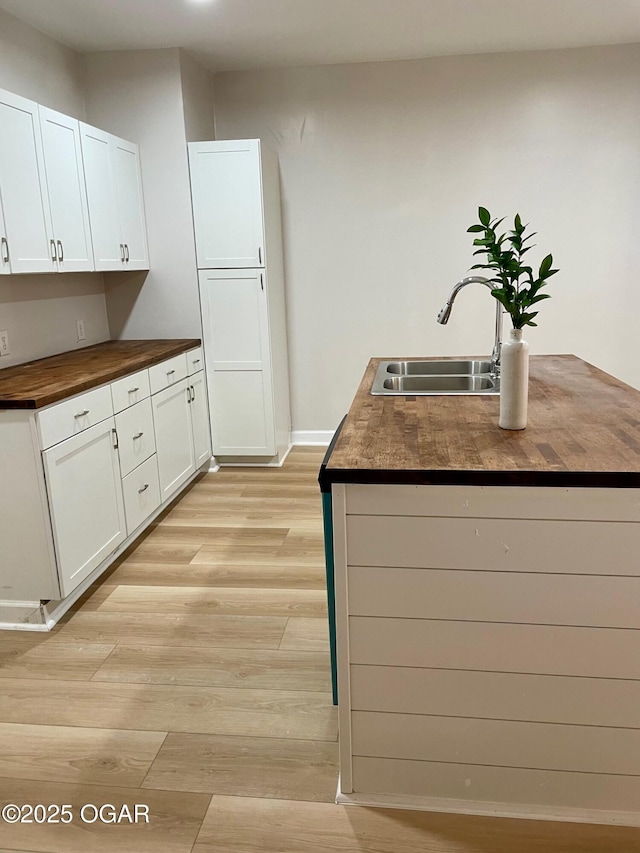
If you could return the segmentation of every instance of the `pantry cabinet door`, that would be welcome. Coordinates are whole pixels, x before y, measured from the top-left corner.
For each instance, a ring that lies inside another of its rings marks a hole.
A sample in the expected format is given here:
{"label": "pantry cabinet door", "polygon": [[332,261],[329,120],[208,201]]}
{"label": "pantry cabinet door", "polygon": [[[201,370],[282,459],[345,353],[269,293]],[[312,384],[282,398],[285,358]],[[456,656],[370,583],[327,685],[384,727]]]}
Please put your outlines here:
{"label": "pantry cabinet door", "polygon": [[216,456],[273,456],[276,452],[274,411],[265,272],[258,270],[221,270],[200,272],[200,283],[206,370],[212,416],[213,451]]}
{"label": "pantry cabinet door", "polygon": [[86,191],[81,149],[79,121],[39,105],[47,185],[53,229],[53,236],[56,242],[57,265],[60,272],[87,271],[94,269]]}
{"label": "pantry cabinet door", "polygon": [[114,137],[112,143],[112,160],[120,222],[120,230],[125,253],[124,269],[137,270],[149,269],[149,263],[143,198],[138,146]]}
{"label": "pantry cabinet door", "polygon": [[121,235],[115,183],[111,159],[111,135],[80,122],[81,139],[95,269],[99,271],[121,270],[125,268],[123,241]]}
{"label": "pantry cabinet door", "polygon": [[195,471],[192,422],[189,402],[191,395],[187,379],[184,379],[152,396],[152,402],[161,498],[162,502],[168,500]]}
{"label": "pantry cabinet door", "polygon": [[55,272],[57,268],[46,185],[44,162],[37,104],[13,94],[0,89],[0,194],[5,221],[7,249],[3,246],[4,253],[9,252],[11,273]]}
{"label": "pantry cabinet door", "polygon": [[126,539],[126,525],[114,419],[108,419],[42,452],[58,568],[63,597],[68,595]]}
{"label": "pantry cabinet door", "polygon": [[189,149],[192,195],[198,269],[226,268],[254,268],[264,266],[264,236],[262,203],[260,151],[258,140],[191,143]]}

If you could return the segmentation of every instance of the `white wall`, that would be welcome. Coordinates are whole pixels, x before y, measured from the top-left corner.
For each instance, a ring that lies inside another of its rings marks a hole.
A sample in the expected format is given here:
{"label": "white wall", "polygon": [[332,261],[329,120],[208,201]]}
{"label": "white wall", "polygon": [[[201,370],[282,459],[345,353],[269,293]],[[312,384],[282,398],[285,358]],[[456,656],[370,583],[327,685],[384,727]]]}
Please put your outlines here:
{"label": "white wall", "polygon": [[214,78],[211,72],[183,51],[180,51],[180,67],[186,142],[208,141],[215,138],[214,115]]}
{"label": "white wall", "polygon": [[617,47],[456,57],[400,62],[227,73],[216,76],[216,138],[259,137],[279,153],[281,165],[294,430],[332,429],[347,409],[369,356],[490,353],[493,328],[493,304],[486,289],[472,286],[460,295],[448,326],[438,326],[434,319],[452,285],[466,274],[472,260],[471,236],[464,233],[482,203],[498,215],[519,213],[539,232],[534,260],[551,250],[563,272],[552,280],[553,299],[541,304],[540,327],[525,332],[533,352],[573,352],[640,387],[640,359],[636,354],[640,256],[640,44]]}
{"label": "white wall", "polygon": [[[74,274],[10,276],[0,278],[0,329],[7,329],[12,353],[0,360],[0,368],[108,339],[109,335],[102,273],[89,274]],[[49,38],[0,9],[0,88],[11,91],[78,118],[85,118],[84,85],[81,61],[78,54]],[[79,345],[76,339],[76,319],[84,319],[86,340]]]}
{"label": "white wall", "polygon": [[147,273],[114,273],[105,275],[108,314],[112,338],[200,337],[201,330],[185,129],[180,50],[175,49],[107,52],[85,56],[87,118],[89,122],[139,144],[145,202],[151,271]]}

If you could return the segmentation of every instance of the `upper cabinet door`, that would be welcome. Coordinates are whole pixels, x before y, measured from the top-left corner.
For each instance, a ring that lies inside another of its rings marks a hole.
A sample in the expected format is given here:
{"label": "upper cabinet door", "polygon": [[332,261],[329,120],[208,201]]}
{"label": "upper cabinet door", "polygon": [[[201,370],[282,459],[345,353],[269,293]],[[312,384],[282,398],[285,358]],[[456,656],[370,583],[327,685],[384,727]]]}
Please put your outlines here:
{"label": "upper cabinet door", "polygon": [[124,250],[117,205],[116,189],[111,160],[111,135],[80,122],[80,128],[89,212],[95,269],[100,271],[119,270],[124,269]]}
{"label": "upper cabinet door", "polygon": [[81,149],[79,121],[44,107],[39,108],[48,192],[59,271],[86,271],[94,269],[88,211]]}
{"label": "upper cabinet door", "polygon": [[0,274],[11,274],[10,263],[9,249],[3,213],[1,199],[0,195]]}
{"label": "upper cabinet door", "polygon": [[125,252],[125,268],[138,270],[149,268],[144,208],[138,146],[114,137],[112,145],[112,159],[121,229],[122,240]]}
{"label": "upper cabinet door", "polygon": [[53,272],[57,269],[55,245],[53,238],[44,171],[44,162],[37,104],[13,94],[0,90],[0,192],[4,215],[11,273]]}
{"label": "upper cabinet door", "polygon": [[189,143],[189,153],[197,258],[198,268],[203,269],[221,269],[255,268],[264,266],[264,237],[259,140]]}

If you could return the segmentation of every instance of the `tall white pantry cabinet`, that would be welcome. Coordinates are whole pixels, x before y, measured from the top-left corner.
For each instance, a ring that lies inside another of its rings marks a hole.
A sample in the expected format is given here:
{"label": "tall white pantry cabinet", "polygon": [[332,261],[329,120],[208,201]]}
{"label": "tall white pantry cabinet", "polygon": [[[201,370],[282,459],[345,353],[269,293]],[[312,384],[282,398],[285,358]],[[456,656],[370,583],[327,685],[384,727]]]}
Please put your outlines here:
{"label": "tall white pantry cabinet", "polygon": [[290,414],[278,156],[262,146],[260,139],[189,143],[189,156],[207,382],[209,390],[214,455],[223,463],[250,457],[253,463],[280,464],[290,445]]}

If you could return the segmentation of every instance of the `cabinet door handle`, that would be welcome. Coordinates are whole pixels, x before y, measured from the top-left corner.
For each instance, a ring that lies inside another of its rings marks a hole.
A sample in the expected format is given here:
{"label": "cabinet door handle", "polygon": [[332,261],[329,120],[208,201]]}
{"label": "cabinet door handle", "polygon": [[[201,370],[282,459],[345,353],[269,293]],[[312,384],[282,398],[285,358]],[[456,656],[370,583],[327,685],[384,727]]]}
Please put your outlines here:
{"label": "cabinet door handle", "polygon": [[0,245],[2,249],[2,259],[3,263],[8,263],[10,259],[8,242],[6,237],[3,236],[0,240]]}
{"label": "cabinet door handle", "polygon": [[194,385],[191,385],[192,402],[195,401],[196,398]]}
{"label": "cabinet door handle", "polygon": [[136,440],[141,438],[144,434],[142,431],[137,434],[133,436],[133,440]]}
{"label": "cabinet door handle", "polygon": [[51,259],[54,263],[57,261],[56,248],[55,242],[52,238],[50,241],[51,251]]}
{"label": "cabinet door handle", "polygon": [[125,261],[124,244],[120,244],[120,248],[121,262],[124,263]]}
{"label": "cabinet door handle", "polygon": [[63,244],[58,239],[57,243],[58,253],[58,259],[61,263],[62,262],[64,261],[64,257]]}
{"label": "cabinet door handle", "polygon": [[264,291],[264,286],[263,275],[264,274],[260,273],[260,278],[261,290]]}
{"label": "cabinet door handle", "polygon": [[189,386],[187,386],[187,393],[188,403],[190,404],[192,401],[191,391],[191,387]]}
{"label": "cabinet door handle", "polygon": [[170,376],[176,373],[175,369],[167,371],[167,376]]}
{"label": "cabinet door handle", "polygon": [[119,442],[117,430],[113,427],[112,432],[114,440],[113,449],[118,449],[119,447]]}
{"label": "cabinet door handle", "polygon": [[131,389],[130,388],[128,392],[129,394],[138,392],[139,391],[139,387],[135,387]]}
{"label": "cabinet door handle", "polygon": [[90,410],[85,410],[83,411],[78,413],[74,415],[75,420],[76,419],[81,418],[89,414]]}
{"label": "cabinet door handle", "polygon": [[258,256],[259,264],[262,265],[262,251],[261,247],[258,247]]}
{"label": "cabinet door handle", "polygon": [[149,488],[149,484],[145,484],[143,487],[138,490],[138,494],[140,494],[147,490]]}
{"label": "cabinet door handle", "polygon": [[129,253],[129,249],[128,244],[124,244],[125,248],[126,256],[126,262],[128,263],[130,259]]}

